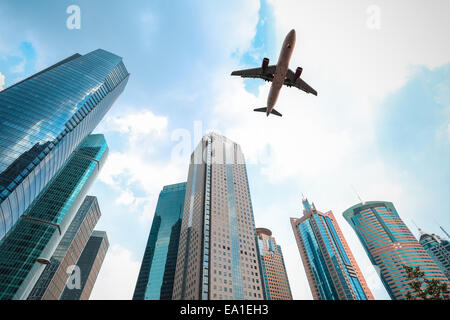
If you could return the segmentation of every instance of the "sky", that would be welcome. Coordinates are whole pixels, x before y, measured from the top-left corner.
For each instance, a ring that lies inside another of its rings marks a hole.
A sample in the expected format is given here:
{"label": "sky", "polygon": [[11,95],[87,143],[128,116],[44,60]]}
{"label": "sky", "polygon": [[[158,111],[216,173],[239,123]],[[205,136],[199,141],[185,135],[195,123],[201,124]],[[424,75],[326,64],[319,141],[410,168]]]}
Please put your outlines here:
{"label": "sky", "polygon": [[[256,226],[270,228],[282,249],[294,299],[313,299],[288,218],[302,216],[301,197],[303,193],[321,211],[332,210],[376,300],[389,298],[356,235],[342,216],[342,211],[359,202],[354,188],[365,201],[378,200],[393,202],[404,222],[418,236],[414,223],[426,231],[442,235],[438,225],[450,230],[450,41],[450,2],[445,0],[423,1],[330,0],[312,1],[295,0],[165,1],[54,1],[24,2],[8,0],[0,2],[0,90],[77,52],[84,54],[101,47],[122,57],[131,76],[125,90],[94,132],[105,134],[110,150],[107,162],[89,193],[98,197],[102,215],[96,229],[107,231],[110,246],[90,299],[131,299],[159,194],[163,186],[187,180],[190,153],[206,132],[215,131],[240,144],[245,155]],[[309,95],[294,88],[282,88],[276,109],[283,114],[283,118],[253,112],[253,108],[265,106],[270,84],[263,81],[229,76],[232,70],[259,67],[265,56],[275,65],[284,36],[292,29],[296,29],[297,41],[290,65],[290,69],[303,68],[302,78],[318,91],[318,96]],[[80,10],[80,28],[69,29],[67,22],[73,13],[67,8],[76,4]]]}

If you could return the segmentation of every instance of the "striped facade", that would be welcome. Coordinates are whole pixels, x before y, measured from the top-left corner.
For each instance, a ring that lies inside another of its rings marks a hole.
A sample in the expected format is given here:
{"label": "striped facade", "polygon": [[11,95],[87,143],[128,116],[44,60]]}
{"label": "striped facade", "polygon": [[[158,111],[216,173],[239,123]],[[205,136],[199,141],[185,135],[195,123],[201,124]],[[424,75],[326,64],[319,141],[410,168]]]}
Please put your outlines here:
{"label": "striped facade", "polygon": [[405,295],[410,291],[409,283],[403,265],[414,267],[418,266],[425,274],[425,279],[435,279],[449,283],[448,280],[440,269],[400,218],[392,202],[372,201],[355,205],[345,211],[343,215],[355,231],[364,247],[372,263],[379,274],[386,289],[392,299],[406,299]]}
{"label": "striped facade", "polygon": [[352,254],[331,210],[325,213],[316,210],[314,204],[310,205],[307,199],[303,199],[304,208],[303,217],[299,218],[291,218],[291,223],[300,253],[312,294],[315,300],[373,300],[372,294]]}
{"label": "striped facade", "polygon": [[261,266],[261,270],[265,292],[265,300],[292,300],[292,296],[281,247],[277,244],[275,239],[272,235],[271,231],[265,228],[258,228],[256,229],[258,240],[258,247]]}

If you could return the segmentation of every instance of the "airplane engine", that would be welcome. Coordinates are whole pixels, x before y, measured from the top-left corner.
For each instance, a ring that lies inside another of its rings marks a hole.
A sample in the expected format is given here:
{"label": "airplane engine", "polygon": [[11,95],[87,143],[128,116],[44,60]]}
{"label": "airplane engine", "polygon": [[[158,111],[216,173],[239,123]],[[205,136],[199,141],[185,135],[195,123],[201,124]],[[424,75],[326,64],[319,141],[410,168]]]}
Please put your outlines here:
{"label": "airplane engine", "polygon": [[302,73],[303,69],[301,67],[297,67],[294,77],[294,82],[298,79],[299,79]]}
{"label": "airplane engine", "polygon": [[266,70],[269,64],[269,60],[268,58],[264,58],[262,64],[263,73],[265,73]]}

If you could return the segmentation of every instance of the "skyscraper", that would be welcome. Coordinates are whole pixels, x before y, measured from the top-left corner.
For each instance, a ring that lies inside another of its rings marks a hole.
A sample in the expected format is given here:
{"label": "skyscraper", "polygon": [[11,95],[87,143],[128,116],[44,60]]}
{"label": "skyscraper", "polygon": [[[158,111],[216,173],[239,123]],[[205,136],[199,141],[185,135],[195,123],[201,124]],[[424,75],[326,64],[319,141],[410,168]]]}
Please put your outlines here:
{"label": "skyscraper", "polygon": [[380,276],[383,283],[387,291],[392,299],[405,299],[405,295],[410,291],[409,283],[403,265],[414,267],[418,266],[425,274],[425,279],[435,279],[443,281],[448,281],[444,274],[416,239],[408,228],[403,222],[399,216],[397,211],[391,202],[377,201],[370,201],[357,204],[344,211],[343,216],[356,232],[372,263]]}
{"label": "skyscraper", "polygon": [[338,225],[332,211],[324,213],[316,210],[314,204],[310,205],[307,199],[303,199],[304,215],[300,218],[291,218],[291,223],[300,253],[312,294],[315,300],[372,300],[373,297]]}
{"label": "skyscraper", "polygon": [[60,242],[63,238],[80,206],[90,186],[97,176],[107,156],[108,148],[104,136],[98,134],[88,136],[84,139],[62,167],[53,177],[41,193],[32,203],[7,235],[0,242],[0,299],[26,299],[46,266],[51,263],[51,258]]}
{"label": "skyscraper", "polygon": [[95,283],[99,272],[109,247],[109,242],[105,231],[94,230],[89,239],[77,263],[80,273],[80,288],[76,288],[76,280],[73,281],[69,280],[59,300],[88,300],[89,298]]}
{"label": "skyscraper", "polygon": [[427,233],[419,229],[420,233],[420,237],[419,241],[422,246],[434,260],[444,273],[450,281],[450,241],[449,241],[438,236],[438,235]]}
{"label": "skyscraper", "polygon": [[91,133],[123,90],[127,82],[129,75],[120,57],[106,51],[99,49],[84,55],[76,54],[0,92],[0,136],[2,137],[0,145],[0,240],[8,233],[28,207],[45,187],[82,140]]}
{"label": "skyscraper", "polygon": [[204,136],[192,155],[189,170],[175,277],[173,299],[199,300],[234,299],[238,300],[249,299],[264,299],[259,265],[253,212],[244,157],[239,145],[220,135],[211,133]]}
{"label": "skyscraper", "polygon": [[91,196],[87,196],[81,205],[50,260],[50,264],[46,266],[39,279],[28,297],[29,300],[58,300],[61,295],[69,277],[68,271],[70,267],[76,265],[79,258],[101,214],[96,197]]}
{"label": "skyscraper", "polygon": [[270,230],[265,228],[258,228],[256,229],[258,240],[259,255],[261,266],[261,270],[264,288],[265,298],[267,300],[292,300],[292,296],[281,248],[276,242]]}
{"label": "skyscraper", "polygon": [[181,225],[186,189],[186,182],[165,186],[160,193],[153,221],[135,289],[133,300],[172,300],[173,287]]}

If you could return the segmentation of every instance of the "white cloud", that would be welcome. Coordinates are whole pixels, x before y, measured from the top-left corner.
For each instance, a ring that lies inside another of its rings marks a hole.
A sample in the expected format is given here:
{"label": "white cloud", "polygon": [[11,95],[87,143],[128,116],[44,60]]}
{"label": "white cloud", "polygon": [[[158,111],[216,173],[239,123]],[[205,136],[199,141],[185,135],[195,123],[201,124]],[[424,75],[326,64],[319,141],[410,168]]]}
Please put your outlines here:
{"label": "white cloud", "polygon": [[205,30],[209,30],[204,35],[210,38],[208,41],[219,42],[221,50],[216,53],[227,58],[231,54],[237,51],[243,54],[250,46],[253,38],[256,32],[256,27],[258,20],[258,13],[260,6],[259,0],[249,0],[246,1],[203,2],[201,7],[202,11],[200,18]]}
{"label": "white cloud", "polygon": [[154,139],[160,137],[166,131],[168,123],[167,117],[154,115],[151,111],[143,109],[145,110],[135,112],[124,115],[120,115],[113,117],[111,116],[107,117],[105,122],[103,125],[103,132],[119,132],[123,134],[128,134],[131,144],[140,138],[149,135]]}
{"label": "white cloud", "polygon": [[118,245],[114,245],[109,248],[104,260],[90,298],[92,300],[130,300],[133,295],[140,267],[140,261],[133,261],[131,251]]}
{"label": "white cloud", "polygon": [[[172,142],[168,130],[168,117],[156,115],[147,110],[140,110],[123,115],[109,116],[98,131],[107,133],[112,132],[119,133],[125,140],[119,151],[111,151],[98,179],[120,193],[119,197],[114,202],[119,205],[126,206],[128,213],[137,213],[141,222],[146,223],[152,220],[159,193],[164,185],[183,181],[187,175],[188,162],[172,161],[170,152],[163,157],[160,151],[162,148],[170,146]],[[139,196],[135,193],[136,188],[141,191]]]}
{"label": "white cloud", "polygon": [[[129,209],[134,209],[139,212],[139,216],[143,222],[149,220],[153,217],[154,211],[159,193],[164,185],[181,182],[185,179],[187,175],[188,163],[181,165],[177,165],[170,162],[160,161],[159,163],[155,158],[148,162],[148,159],[140,156],[138,152],[125,151],[124,153],[114,152],[110,154],[99,176],[99,180],[118,190],[124,190],[116,201],[116,203],[127,206],[133,204]],[[145,196],[140,198],[135,195],[129,188],[136,184],[145,191]]]}
{"label": "white cloud", "polygon": [[115,203],[120,205],[129,206],[134,203],[135,203],[136,199],[134,196],[134,194],[129,190],[123,190],[120,195],[115,201]]}
{"label": "white cloud", "polygon": [[5,81],[5,77],[0,71],[0,90],[1,92],[4,88]]}

